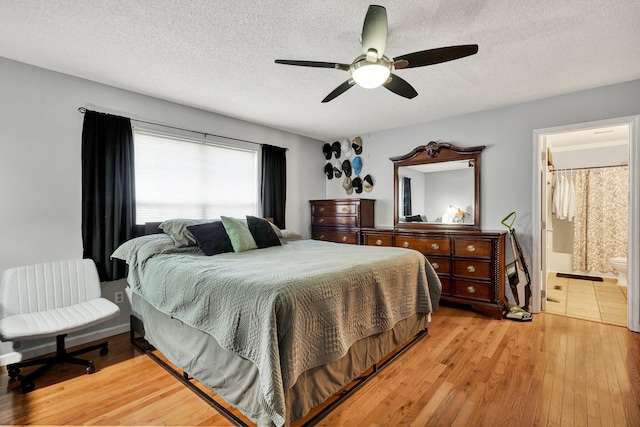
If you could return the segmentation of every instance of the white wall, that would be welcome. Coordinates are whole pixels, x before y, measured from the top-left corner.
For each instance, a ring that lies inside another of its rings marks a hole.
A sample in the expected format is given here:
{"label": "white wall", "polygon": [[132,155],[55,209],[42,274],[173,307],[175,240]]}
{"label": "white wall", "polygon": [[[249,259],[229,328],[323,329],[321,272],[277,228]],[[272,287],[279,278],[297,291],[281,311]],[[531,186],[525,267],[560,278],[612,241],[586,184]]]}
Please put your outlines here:
{"label": "white wall", "polygon": [[341,186],[341,180],[325,181],[327,198],[364,197],[376,199],[376,226],[393,226],[393,164],[388,158],[405,154],[419,145],[424,145],[431,141],[449,142],[462,146],[486,145],[482,158],[481,191],[481,227],[485,230],[507,230],[500,222],[510,212],[515,211],[517,215],[515,226],[524,251],[530,259],[532,251],[533,161],[533,130],[640,114],[640,80],[563,95],[498,109],[483,111],[407,127],[361,135],[363,142],[363,174],[371,174],[376,179],[373,192],[347,196]]}
{"label": "white wall", "polygon": [[[287,173],[288,181],[286,227],[301,233],[306,237],[310,237],[310,210],[308,200],[322,198],[325,193],[321,142],[289,133],[195,109],[0,58],[0,273],[12,266],[70,258],[82,257],[81,218],[81,136],[83,117],[78,111],[78,107],[84,106],[97,110],[189,129],[287,148]],[[125,286],[124,280],[103,285],[103,294],[113,300],[113,292]],[[102,328],[117,327],[128,323],[128,311],[124,305],[122,315]],[[0,365],[3,361],[1,355],[10,351],[10,344],[0,343]]]}
{"label": "white wall", "polygon": [[547,255],[547,272],[552,272],[573,273],[573,259],[574,223],[570,222],[565,219],[558,219],[556,216],[549,213],[547,217],[547,223],[551,225],[553,232],[548,234],[549,242],[549,251]]}

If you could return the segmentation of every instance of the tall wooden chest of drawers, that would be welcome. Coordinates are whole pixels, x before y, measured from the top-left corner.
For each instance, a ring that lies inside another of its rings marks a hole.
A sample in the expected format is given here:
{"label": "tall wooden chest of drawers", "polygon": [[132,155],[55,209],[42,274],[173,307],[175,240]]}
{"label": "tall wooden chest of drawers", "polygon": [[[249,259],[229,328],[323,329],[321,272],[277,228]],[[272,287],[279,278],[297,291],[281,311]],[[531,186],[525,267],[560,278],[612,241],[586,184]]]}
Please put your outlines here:
{"label": "tall wooden chest of drawers", "polygon": [[505,254],[506,232],[493,232],[471,231],[467,232],[447,231],[428,231],[380,229],[362,229],[362,242],[367,245],[403,247],[417,250],[425,255],[437,272],[442,284],[442,295],[441,300],[468,305],[473,309],[495,318],[502,318],[504,312],[507,308],[507,301],[505,297]]}
{"label": "tall wooden chest of drawers", "polygon": [[369,199],[328,199],[326,200],[311,200],[311,214],[312,238],[316,240],[321,240],[351,244],[360,244],[361,240],[361,229],[364,227],[374,227],[374,204],[375,200]]}

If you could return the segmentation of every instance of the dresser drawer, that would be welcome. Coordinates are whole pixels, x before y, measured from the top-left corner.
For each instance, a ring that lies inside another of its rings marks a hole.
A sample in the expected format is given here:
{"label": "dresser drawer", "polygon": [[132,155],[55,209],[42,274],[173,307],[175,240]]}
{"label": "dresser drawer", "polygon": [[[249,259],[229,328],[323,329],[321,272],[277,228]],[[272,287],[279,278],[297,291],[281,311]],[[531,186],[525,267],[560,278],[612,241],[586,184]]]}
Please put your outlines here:
{"label": "dresser drawer", "polygon": [[429,256],[431,257],[427,257],[433,268],[437,274],[442,275],[449,275],[451,271],[450,267],[451,263],[449,258],[445,258],[433,257]]}
{"label": "dresser drawer", "polygon": [[313,215],[312,220],[312,225],[329,226],[357,226],[357,216],[322,216],[318,217]]}
{"label": "dresser drawer", "polygon": [[414,249],[428,255],[450,255],[450,240],[446,238],[408,237],[399,235],[396,238],[395,246]]}
{"label": "dresser drawer", "polygon": [[333,231],[329,232],[321,231],[312,231],[312,239],[340,243],[355,244],[359,244],[358,233],[348,232],[341,233]]}
{"label": "dresser drawer", "polygon": [[393,237],[389,235],[383,235],[367,234],[365,237],[365,244],[373,246],[393,246]]}
{"label": "dresser drawer", "polygon": [[492,298],[492,292],[490,283],[486,283],[467,280],[453,279],[453,296],[485,301],[490,301]]}
{"label": "dresser drawer", "polygon": [[491,240],[454,239],[454,255],[457,256],[471,257],[486,258],[491,258],[492,251],[491,250]]}
{"label": "dresser drawer", "polygon": [[471,259],[453,259],[453,274],[457,276],[470,277],[468,278],[491,280],[491,263],[488,261],[482,261]]}
{"label": "dresser drawer", "polygon": [[330,203],[325,204],[316,204],[312,205],[312,216],[323,216],[346,215],[355,215],[357,212],[357,205],[354,203]]}
{"label": "dresser drawer", "polygon": [[439,277],[442,287],[442,292],[441,290],[442,295],[451,295],[451,281],[449,277]]}

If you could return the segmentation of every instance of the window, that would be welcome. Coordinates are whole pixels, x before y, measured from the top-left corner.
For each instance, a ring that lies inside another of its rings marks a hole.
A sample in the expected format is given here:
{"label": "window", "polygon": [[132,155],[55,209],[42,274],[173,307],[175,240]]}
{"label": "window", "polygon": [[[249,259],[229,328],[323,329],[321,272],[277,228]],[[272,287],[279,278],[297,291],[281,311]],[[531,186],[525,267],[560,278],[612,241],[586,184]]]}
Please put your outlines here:
{"label": "window", "polygon": [[135,154],[136,214],[138,224],[175,218],[216,219],[222,215],[236,217],[259,214],[259,148],[253,144],[224,145],[217,141],[212,142],[210,135],[205,139],[197,139],[136,129],[134,133]]}

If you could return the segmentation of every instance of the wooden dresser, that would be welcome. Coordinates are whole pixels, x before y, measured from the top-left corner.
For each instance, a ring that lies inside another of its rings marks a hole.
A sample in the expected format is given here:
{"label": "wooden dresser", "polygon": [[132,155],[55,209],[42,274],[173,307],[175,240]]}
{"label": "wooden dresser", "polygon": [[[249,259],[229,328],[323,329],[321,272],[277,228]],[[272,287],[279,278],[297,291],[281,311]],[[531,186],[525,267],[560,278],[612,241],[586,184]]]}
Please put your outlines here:
{"label": "wooden dresser", "polygon": [[424,254],[437,272],[443,287],[441,300],[468,305],[473,309],[500,320],[508,306],[505,296],[505,252],[506,232],[458,231],[433,231],[366,228],[362,230],[362,243],[367,245],[404,247],[417,250]]}
{"label": "wooden dresser", "polygon": [[361,229],[364,227],[374,227],[374,204],[375,200],[369,199],[328,199],[326,200],[311,200],[311,214],[312,238],[316,240],[322,240],[340,243],[355,244],[361,244]]}

